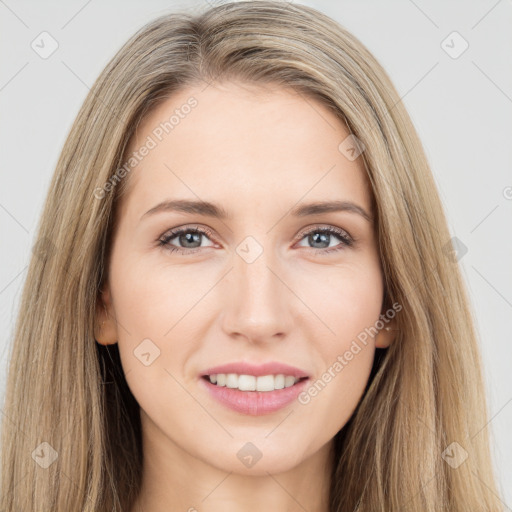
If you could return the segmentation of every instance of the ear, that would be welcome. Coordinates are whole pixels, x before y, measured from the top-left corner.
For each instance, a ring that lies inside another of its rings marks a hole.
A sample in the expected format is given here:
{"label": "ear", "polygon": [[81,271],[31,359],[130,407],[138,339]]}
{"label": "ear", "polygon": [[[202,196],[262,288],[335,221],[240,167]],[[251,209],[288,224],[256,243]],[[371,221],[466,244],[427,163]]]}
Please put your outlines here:
{"label": "ear", "polygon": [[375,344],[376,348],[388,348],[395,339],[398,331],[395,320],[392,319],[386,323],[382,329],[380,329],[375,338]]}
{"label": "ear", "polygon": [[95,332],[95,338],[98,343],[102,345],[108,345],[117,343],[118,339],[117,332],[117,324],[111,299],[110,289],[108,283],[107,283],[100,292],[96,305]]}

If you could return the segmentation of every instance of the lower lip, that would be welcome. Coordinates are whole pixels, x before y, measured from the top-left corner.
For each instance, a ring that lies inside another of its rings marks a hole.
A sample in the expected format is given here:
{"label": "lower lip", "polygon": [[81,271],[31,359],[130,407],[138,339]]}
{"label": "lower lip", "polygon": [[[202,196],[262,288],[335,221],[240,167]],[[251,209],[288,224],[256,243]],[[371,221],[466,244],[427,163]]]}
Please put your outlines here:
{"label": "lower lip", "polygon": [[289,387],[278,390],[265,392],[251,391],[241,391],[235,388],[228,388],[224,386],[218,386],[203,378],[199,379],[207,389],[211,396],[227,407],[235,411],[245,414],[254,416],[272,413],[285,407],[294,401],[298,395],[304,388],[309,379],[304,379]]}

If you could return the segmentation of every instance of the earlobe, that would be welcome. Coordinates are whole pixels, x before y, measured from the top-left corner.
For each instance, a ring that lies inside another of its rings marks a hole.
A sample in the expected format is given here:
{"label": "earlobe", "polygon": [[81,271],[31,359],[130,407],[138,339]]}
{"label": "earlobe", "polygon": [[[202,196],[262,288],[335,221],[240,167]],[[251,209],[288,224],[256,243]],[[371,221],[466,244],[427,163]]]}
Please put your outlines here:
{"label": "earlobe", "polygon": [[375,338],[375,344],[376,348],[388,348],[395,339],[398,332],[399,331],[396,327],[395,322],[391,322],[382,328],[377,334]]}
{"label": "earlobe", "polygon": [[108,345],[117,343],[117,327],[110,298],[110,291],[109,293],[108,285],[101,293],[97,300],[96,308],[95,329],[95,338],[98,343],[102,345]]}

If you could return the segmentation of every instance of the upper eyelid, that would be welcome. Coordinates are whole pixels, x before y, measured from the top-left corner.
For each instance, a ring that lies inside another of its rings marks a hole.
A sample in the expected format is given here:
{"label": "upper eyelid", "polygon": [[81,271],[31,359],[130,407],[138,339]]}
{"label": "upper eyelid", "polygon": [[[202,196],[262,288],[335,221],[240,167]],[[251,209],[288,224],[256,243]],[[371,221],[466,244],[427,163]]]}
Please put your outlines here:
{"label": "upper eyelid", "polygon": [[315,224],[315,225],[308,227],[304,228],[298,233],[297,237],[302,236],[312,231],[325,229],[330,230],[340,231],[346,234],[349,238],[353,239],[352,235],[345,229],[337,226],[335,226],[328,224]]}
{"label": "upper eyelid", "polygon": [[213,231],[211,229],[196,225],[186,225],[170,229],[166,231],[159,236],[159,240],[173,238],[183,232],[196,231],[204,235],[208,236],[213,235]]}

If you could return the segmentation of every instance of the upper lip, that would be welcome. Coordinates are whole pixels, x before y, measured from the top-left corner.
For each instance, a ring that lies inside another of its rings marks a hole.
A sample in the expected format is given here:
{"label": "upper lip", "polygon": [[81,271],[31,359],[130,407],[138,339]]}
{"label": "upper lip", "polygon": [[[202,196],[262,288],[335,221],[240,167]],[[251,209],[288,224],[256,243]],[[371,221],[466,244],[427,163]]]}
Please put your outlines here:
{"label": "upper lip", "polygon": [[275,362],[269,362],[258,365],[245,362],[233,362],[209,368],[203,371],[200,375],[205,376],[215,374],[227,374],[231,373],[241,375],[251,375],[256,376],[275,375],[282,374],[292,376],[296,378],[302,378],[310,376],[306,372],[300,369],[283,363]]}

